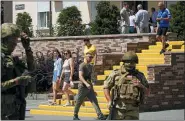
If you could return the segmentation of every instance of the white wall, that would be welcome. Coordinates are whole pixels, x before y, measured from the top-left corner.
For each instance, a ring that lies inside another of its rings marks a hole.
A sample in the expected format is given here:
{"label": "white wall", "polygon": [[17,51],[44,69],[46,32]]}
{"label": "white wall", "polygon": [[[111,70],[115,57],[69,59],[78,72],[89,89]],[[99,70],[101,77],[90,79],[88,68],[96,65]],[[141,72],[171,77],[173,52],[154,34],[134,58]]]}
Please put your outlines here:
{"label": "white wall", "polygon": [[172,4],[176,4],[178,2],[176,1],[166,1],[166,6],[169,10],[170,5]]}
{"label": "white wall", "polygon": [[[88,24],[92,19],[93,21],[96,15],[95,4],[96,6],[97,2],[91,2],[93,3],[86,1],[75,2],[71,1],[70,2],[64,1],[52,1],[52,23],[54,26],[57,22],[58,16],[61,10],[64,8],[72,6],[76,6],[81,12],[82,18],[82,23]],[[28,12],[32,19],[33,31],[34,29],[34,35],[36,35],[36,31],[35,30],[39,29],[38,24],[38,12],[50,11],[49,10],[49,1],[39,2],[35,1],[29,2],[22,2],[24,1],[19,2],[13,1],[13,23],[17,22],[16,21],[16,17],[17,13]],[[23,10],[15,10],[15,5],[17,5],[18,4],[23,4],[25,5],[25,9]]]}
{"label": "white wall", "polygon": [[[34,2],[19,2],[13,1],[13,23],[17,22],[16,21],[17,16],[16,18],[17,13],[20,13],[25,12],[29,13],[30,17],[31,15],[32,20],[33,30],[35,30],[37,29],[37,2],[33,1]],[[25,5],[25,9],[23,10],[15,10],[15,5],[17,5],[18,4],[24,4]],[[36,34],[35,31],[34,32],[34,36]]]}
{"label": "white wall", "polygon": [[63,8],[63,2],[61,1],[56,1],[52,2],[52,23],[53,25],[57,24],[57,20],[60,12]]}
{"label": "white wall", "polygon": [[82,23],[86,23],[86,24],[90,22],[90,16],[89,12],[88,1],[83,1],[77,2],[73,1],[67,2],[68,1],[63,1],[63,8],[69,7],[72,6],[76,6],[81,13]]}

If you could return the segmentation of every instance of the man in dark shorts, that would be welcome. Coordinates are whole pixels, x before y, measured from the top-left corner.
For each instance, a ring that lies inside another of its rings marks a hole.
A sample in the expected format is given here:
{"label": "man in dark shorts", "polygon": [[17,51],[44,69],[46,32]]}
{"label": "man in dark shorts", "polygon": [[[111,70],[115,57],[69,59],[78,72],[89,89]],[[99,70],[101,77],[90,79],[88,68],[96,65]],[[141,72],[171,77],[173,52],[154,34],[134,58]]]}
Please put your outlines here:
{"label": "man in dark shorts", "polygon": [[90,100],[94,107],[98,116],[99,121],[100,120],[104,120],[106,119],[104,115],[102,113],[98,104],[98,103],[93,87],[92,81],[90,81],[94,78],[91,76],[94,76],[94,69],[92,64],[91,63],[91,62],[93,58],[93,57],[92,53],[86,53],[85,57],[86,61],[80,64],[79,71],[79,78],[81,82],[80,84],[79,82],[78,93],[77,98],[74,110],[74,115],[73,120],[81,120],[78,117],[78,113],[81,105],[83,102],[86,96],[89,100]]}
{"label": "man in dark shorts", "polygon": [[166,50],[166,49],[169,45],[170,44],[166,43],[166,34],[168,30],[169,26],[169,20],[171,19],[171,15],[169,10],[166,8],[165,7],[163,2],[159,2],[158,5],[159,9],[160,9],[158,13],[157,20],[159,24],[157,31],[157,36],[156,38],[157,40],[162,42],[162,48],[160,52],[160,54],[164,53]]}

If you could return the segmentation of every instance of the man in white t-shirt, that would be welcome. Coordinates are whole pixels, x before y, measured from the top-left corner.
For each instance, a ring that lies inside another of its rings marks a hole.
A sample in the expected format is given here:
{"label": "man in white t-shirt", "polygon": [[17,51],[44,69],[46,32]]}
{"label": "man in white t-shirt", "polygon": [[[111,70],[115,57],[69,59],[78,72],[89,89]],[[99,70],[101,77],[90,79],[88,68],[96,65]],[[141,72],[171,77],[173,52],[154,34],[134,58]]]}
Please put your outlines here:
{"label": "man in white t-shirt", "polygon": [[130,14],[129,18],[130,22],[129,33],[136,33],[136,31],[135,18],[136,18],[133,11],[131,11]]}

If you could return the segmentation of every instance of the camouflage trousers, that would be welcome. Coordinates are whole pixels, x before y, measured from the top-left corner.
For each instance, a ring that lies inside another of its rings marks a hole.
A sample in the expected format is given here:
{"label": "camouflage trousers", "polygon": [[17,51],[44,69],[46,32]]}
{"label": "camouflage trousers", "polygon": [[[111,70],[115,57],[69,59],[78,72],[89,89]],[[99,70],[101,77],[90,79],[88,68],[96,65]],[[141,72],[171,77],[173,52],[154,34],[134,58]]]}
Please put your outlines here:
{"label": "camouflage trousers", "polygon": [[17,100],[16,96],[11,94],[12,95],[8,94],[9,95],[2,94],[1,97],[1,119],[4,120],[24,120],[25,118],[26,100],[25,102],[23,101],[21,101],[21,102]]}
{"label": "camouflage trousers", "polygon": [[74,115],[78,115],[78,114],[80,107],[82,104],[85,98],[87,97],[90,101],[95,109],[98,116],[102,116],[103,115],[98,104],[97,97],[96,99],[95,93],[93,88],[89,89],[81,84],[79,84],[78,91],[77,99],[76,102],[74,110]]}
{"label": "camouflage trousers", "polygon": [[126,104],[126,109],[118,109],[116,108],[113,113],[113,120],[139,120],[139,107],[138,106],[134,106],[131,104]]}

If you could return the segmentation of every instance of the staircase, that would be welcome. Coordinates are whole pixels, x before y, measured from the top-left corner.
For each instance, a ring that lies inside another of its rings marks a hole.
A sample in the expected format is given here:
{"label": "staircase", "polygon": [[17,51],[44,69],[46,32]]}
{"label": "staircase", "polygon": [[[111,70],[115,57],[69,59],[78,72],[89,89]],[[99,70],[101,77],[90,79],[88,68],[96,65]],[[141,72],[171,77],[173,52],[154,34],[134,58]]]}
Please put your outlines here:
{"label": "staircase", "polygon": [[[136,67],[139,71],[143,72],[147,79],[148,74],[147,67],[147,66],[151,64],[164,64],[164,55],[162,54],[160,55],[159,53],[162,47],[161,42],[156,42],[156,45],[150,45],[148,50],[142,50],[142,52],[137,54],[139,58],[139,62],[136,66]],[[63,107],[62,104],[63,106],[66,102],[66,101],[61,99],[57,99],[57,105],[53,106],[45,105],[42,104],[38,106],[38,109],[31,109],[30,112],[31,114],[44,115],[56,115],[69,116],[73,116],[74,106]],[[109,112],[109,110],[107,108],[107,104],[106,100],[104,96],[103,90],[103,86],[94,86],[94,89],[97,95],[98,102],[101,109],[104,114],[108,114]],[[79,116],[80,117],[97,117],[97,116],[93,107],[90,101],[84,101],[80,109]],[[184,41],[172,41],[168,42],[170,46],[167,49],[167,51],[178,52],[184,52]],[[98,75],[97,78],[98,81],[104,81],[108,75],[113,71],[111,70],[105,70],[104,73],[104,75]],[[120,62],[120,65],[115,65],[114,64],[113,69],[119,69],[120,67],[120,66],[124,63]],[[73,89],[71,90],[75,93],[77,93],[78,90],[77,89]],[[70,102],[73,104],[76,102],[72,101]]]}

